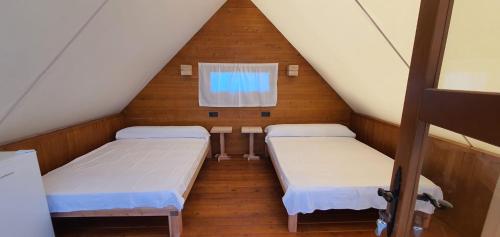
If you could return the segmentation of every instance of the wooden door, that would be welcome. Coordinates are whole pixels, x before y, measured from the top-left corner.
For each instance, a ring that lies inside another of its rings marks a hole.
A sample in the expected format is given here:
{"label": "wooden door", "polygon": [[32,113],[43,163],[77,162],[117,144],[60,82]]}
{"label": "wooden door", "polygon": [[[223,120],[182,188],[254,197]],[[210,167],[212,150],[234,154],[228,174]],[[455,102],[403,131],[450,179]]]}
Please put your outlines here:
{"label": "wooden door", "polygon": [[413,224],[413,214],[417,195],[418,185],[422,167],[424,146],[424,141],[432,124],[500,147],[500,93],[492,93],[437,89],[453,6],[453,0],[422,0],[420,10],[403,112],[399,145],[396,156],[391,185],[391,191],[397,198],[388,204],[387,212],[389,215],[388,236],[411,236]]}

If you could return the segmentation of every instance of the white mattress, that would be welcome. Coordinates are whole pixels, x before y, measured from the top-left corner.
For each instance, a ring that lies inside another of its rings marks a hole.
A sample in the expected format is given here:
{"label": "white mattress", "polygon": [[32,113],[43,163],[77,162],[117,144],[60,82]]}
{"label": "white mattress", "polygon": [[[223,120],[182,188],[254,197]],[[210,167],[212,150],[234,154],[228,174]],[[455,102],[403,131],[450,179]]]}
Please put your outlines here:
{"label": "white mattress", "polygon": [[[299,213],[311,213],[315,210],[342,209],[348,209],[359,210],[372,208],[385,209],[387,204],[383,198],[377,195],[377,188],[388,189],[390,185],[393,163],[392,159],[353,138],[343,137],[270,137],[266,139],[273,162],[281,174],[280,179],[285,190],[283,201],[288,213],[292,215]],[[420,180],[419,193],[427,192],[438,198],[442,199],[443,195],[441,189],[429,180],[422,176]],[[416,209],[429,214],[434,213],[434,207],[428,203],[417,201]]]}
{"label": "white mattress", "polygon": [[208,139],[184,138],[170,138],[168,139],[131,139],[119,140],[108,143],[93,151],[78,158],[63,166],[44,175],[43,180],[47,196],[50,212],[64,212],[121,208],[138,208],[142,207],[157,208],[172,206],[181,211],[185,200],[182,195],[187,188],[192,177],[196,172],[198,166],[204,159],[204,154],[208,147]]}

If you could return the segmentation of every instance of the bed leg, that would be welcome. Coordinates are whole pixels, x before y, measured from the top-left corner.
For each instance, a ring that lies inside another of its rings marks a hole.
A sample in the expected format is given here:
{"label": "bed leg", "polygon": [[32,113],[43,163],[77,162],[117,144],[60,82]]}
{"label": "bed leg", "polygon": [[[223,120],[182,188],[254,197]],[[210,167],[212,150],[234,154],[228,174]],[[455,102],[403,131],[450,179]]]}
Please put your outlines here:
{"label": "bed leg", "polygon": [[425,229],[429,228],[430,227],[431,219],[432,215],[425,213],[417,211],[414,214],[414,224],[415,226],[419,226]]}
{"label": "bed leg", "polygon": [[170,237],[180,237],[182,232],[182,213],[180,212],[171,212],[171,214],[169,216],[169,227]]}
{"label": "bed leg", "polygon": [[207,153],[207,157],[205,157],[210,159],[213,158],[212,151],[212,145],[210,141],[209,144]]}
{"label": "bed leg", "polygon": [[298,216],[298,214],[294,214],[296,215],[288,215],[288,231],[293,233],[297,232]]}

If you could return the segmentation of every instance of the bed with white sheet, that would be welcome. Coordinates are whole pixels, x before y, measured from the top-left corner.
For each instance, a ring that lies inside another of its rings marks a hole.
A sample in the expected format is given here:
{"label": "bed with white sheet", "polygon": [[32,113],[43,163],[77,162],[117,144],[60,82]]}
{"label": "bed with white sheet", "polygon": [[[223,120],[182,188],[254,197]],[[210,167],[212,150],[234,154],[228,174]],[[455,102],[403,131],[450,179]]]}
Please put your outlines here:
{"label": "bed with white sheet", "polygon": [[116,135],[117,140],[106,144],[72,161],[67,164],[44,175],[43,179],[50,211],[54,217],[126,216],[143,215],[165,215],[170,216],[169,220],[172,237],[180,235],[181,219],[181,212],[185,201],[208,152],[209,148],[209,134],[204,128],[196,126],[163,126],[161,127],[131,127],[120,130]]}
{"label": "bed with white sheet", "polygon": [[[270,156],[284,191],[283,202],[290,218],[295,218],[289,221],[296,225],[296,215],[300,213],[311,213],[317,210],[344,209],[360,210],[372,208],[379,209],[385,209],[387,204],[385,200],[377,195],[378,188],[389,189],[393,166],[393,160],[385,155],[355,139],[355,134],[346,127],[338,124],[312,124],[308,125],[273,125],[266,128],[266,142]],[[419,193],[427,192],[440,200],[444,197],[440,188],[422,175],[419,186]],[[427,202],[417,201],[415,210],[429,215],[434,213],[434,206]],[[289,229],[294,230],[293,225]]]}

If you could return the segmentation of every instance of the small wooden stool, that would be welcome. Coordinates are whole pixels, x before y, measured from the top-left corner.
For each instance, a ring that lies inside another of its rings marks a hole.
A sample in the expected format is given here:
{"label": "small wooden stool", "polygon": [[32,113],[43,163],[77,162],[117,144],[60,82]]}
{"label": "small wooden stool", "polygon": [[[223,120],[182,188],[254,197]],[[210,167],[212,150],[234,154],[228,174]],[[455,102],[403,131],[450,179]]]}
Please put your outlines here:
{"label": "small wooden stool", "polygon": [[249,160],[256,160],[260,159],[260,157],[254,154],[254,134],[258,134],[263,133],[262,128],[257,126],[243,126],[241,129],[241,133],[244,134],[249,134],[249,154],[246,154],[243,156]]}
{"label": "small wooden stool", "polygon": [[220,136],[220,154],[215,155],[219,162],[222,160],[228,160],[231,158],[225,152],[225,143],[224,134],[228,133],[232,133],[232,127],[228,126],[215,126],[211,129],[210,133],[215,134],[219,134]]}

